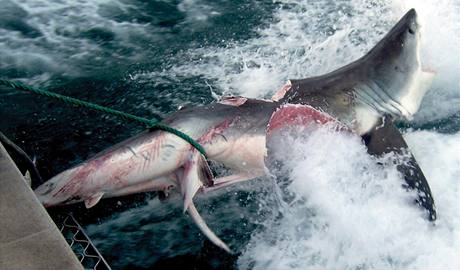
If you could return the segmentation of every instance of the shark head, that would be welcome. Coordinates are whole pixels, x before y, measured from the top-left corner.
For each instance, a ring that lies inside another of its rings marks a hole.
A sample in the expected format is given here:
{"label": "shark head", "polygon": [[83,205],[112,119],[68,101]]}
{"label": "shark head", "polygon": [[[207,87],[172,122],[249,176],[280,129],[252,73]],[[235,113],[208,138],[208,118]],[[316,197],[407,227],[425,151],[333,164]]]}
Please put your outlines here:
{"label": "shark head", "polygon": [[411,8],[397,23],[368,53],[359,59],[343,67],[324,75],[298,80],[292,80],[274,96],[274,100],[279,100],[284,103],[289,103],[310,105],[327,113],[345,123],[361,135],[372,129],[383,115],[391,115],[397,118],[405,118],[410,119],[418,111],[420,104],[434,77],[434,73],[422,70],[420,58],[420,26],[417,21],[417,12]]}
{"label": "shark head", "polygon": [[416,10],[412,9],[407,12],[379,42],[361,59],[365,61],[373,62],[373,65],[379,65],[379,67],[375,67],[375,69],[379,69],[385,65],[385,66],[400,65],[404,66],[408,64],[412,65],[419,62],[419,56],[420,26],[417,21],[417,15]]}
{"label": "shark head", "polygon": [[60,204],[66,204],[78,201],[82,199],[76,194],[80,187],[79,183],[75,181],[72,177],[75,169],[70,169],[63,172],[44,183],[34,190],[35,193],[40,202],[46,207],[48,207]]}
{"label": "shark head", "polygon": [[388,113],[397,116],[402,116],[409,119],[418,111],[422,99],[429,87],[434,76],[433,72],[422,71],[420,57],[420,26],[417,21],[417,14],[415,10],[411,9],[406,14],[372,50],[365,56],[361,59],[366,77],[364,84],[371,87],[375,94],[370,96],[375,100],[384,102],[376,102],[381,104],[382,108],[379,108],[375,102],[371,102],[368,97],[366,101],[376,107],[379,112]]}

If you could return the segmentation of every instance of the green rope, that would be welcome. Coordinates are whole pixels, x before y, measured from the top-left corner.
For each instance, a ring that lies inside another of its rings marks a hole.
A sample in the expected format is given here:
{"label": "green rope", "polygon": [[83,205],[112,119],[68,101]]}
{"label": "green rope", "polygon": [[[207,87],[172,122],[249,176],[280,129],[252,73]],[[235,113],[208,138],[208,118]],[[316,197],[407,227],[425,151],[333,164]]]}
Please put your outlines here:
{"label": "green rope", "polygon": [[157,129],[165,131],[173,134],[181,138],[190,144],[206,157],[205,149],[196,141],[192,138],[186,134],[178,130],[154,120],[152,120],[137,116],[127,113],[113,109],[96,104],[84,101],[52,92],[46,90],[35,88],[31,86],[26,85],[20,82],[16,82],[8,80],[0,79],[0,85],[8,86],[14,89],[26,91],[56,99],[68,104],[89,108],[109,114],[116,116],[126,121],[133,121],[142,123],[146,125],[151,130]]}

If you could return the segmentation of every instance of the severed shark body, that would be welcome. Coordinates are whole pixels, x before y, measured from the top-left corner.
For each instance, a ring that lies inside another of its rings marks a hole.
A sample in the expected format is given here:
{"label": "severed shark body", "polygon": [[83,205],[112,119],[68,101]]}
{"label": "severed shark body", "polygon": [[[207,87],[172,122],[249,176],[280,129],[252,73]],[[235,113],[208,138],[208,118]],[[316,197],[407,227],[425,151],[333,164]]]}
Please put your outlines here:
{"label": "severed shark body", "polygon": [[[229,247],[214,234],[201,217],[193,203],[193,198],[198,191],[211,191],[228,185],[262,176],[268,172],[267,161],[275,150],[272,146],[279,131],[290,126],[327,125],[334,125],[336,129],[362,136],[368,147],[370,154],[379,155],[392,151],[401,151],[408,148],[401,135],[391,122],[393,118],[411,118],[417,111],[424,95],[431,84],[434,73],[422,70],[419,55],[420,32],[415,10],[410,10],[371,51],[351,64],[324,75],[300,80],[291,80],[275,94],[272,100],[259,100],[240,97],[225,97],[221,101],[204,106],[183,108],[165,119],[163,123],[184,132],[203,146],[209,159],[222,164],[234,173],[221,177],[214,177],[205,157],[188,143],[175,135],[161,130],[147,131],[105,150],[94,157],[53,177],[35,190],[36,196],[45,207],[83,201],[88,208],[94,206],[102,198],[120,196],[141,192],[152,191],[168,192],[176,190],[182,194],[184,211],[188,212],[202,232],[216,245],[229,252]],[[409,187],[417,190],[420,194],[418,203],[428,210],[430,220],[437,218],[428,184],[414,158],[410,156],[410,164],[399,168]]]}

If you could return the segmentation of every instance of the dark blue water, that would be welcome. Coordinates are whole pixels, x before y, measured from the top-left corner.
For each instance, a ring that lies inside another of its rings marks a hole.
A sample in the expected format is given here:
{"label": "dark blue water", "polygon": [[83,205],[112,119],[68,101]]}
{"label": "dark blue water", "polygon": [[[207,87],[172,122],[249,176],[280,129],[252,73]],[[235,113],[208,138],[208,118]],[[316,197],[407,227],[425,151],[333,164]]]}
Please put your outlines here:
{"label": "dark blue water", "polygon": [[[132,0],[102,1],[21,1],[0,0],[0,77],[23,81],[33,85],[149,118],[161,119],[184,104],[200,105],[210,103],[220,94],[239,94],[258,98],[269,97],[288,79],[317,75],[338,67],[362,55],[384,34],[405,10],[401,1],[314,1],[209,1],[205,0],[159,1],[138,1]],[[276,239],[278,226],[289,213],[273,211],[272,185],[259,181],[197,199],[197,205],[210,226],[236,251],[235,255],[225,254],[207,242],[180,208],[180,199],[174,197],[165,203],[158,202],[155,193],[105,200],[90,211],[79,205],[51,210],[55,214],[73,211],[85,226],[100,250],[114,269],[163,269],[167,267],[190,269],[278,268],[262,255],[259,243],[280,243],[286,239]],[[37,167],[45,179],[90,157],[100,151],[143,130],[141,125],[125,122],[97,112],[70,106],[45,98],[0,87],[0,130],[37,160]],[[433,144],[433,160],[424,161],[429,164],[444,157],[435,153],[444,147],[433,143],[452,136],[451,148],[458,148],[457,139],[460,128],[460,88],[457,82],[460,77],[458,62],[443,53],[449,50],[458,55],[459,38],[450,38],[460,29],[456,20],[441,15],[445,13],[454,14],[458,6],[444,1],[438,5],[431,2],[417,5],[425,19],[431,9],[434,14],[424,33],[431,40],[449,40],[449,42],[425,42],[422,57],[439,71],[438,77],[413,122],[400,122],[400,127],[423,153],[426,141]],[[295,260],[282,263],[288,269],[306,269],[302,249],[288,252],[299,256]],[[449,180],[458,174],[455,161],[446,167]],[[351,269],[348,263],[336,263],[334,268]],[[291,239],[290,246],[296,247],[301,240]],[[448,203],[445,209],[455,213],[455,207]],[[416,133],[412,130],[425,130],[428,135]],[[456,250],[459,242],[455,238],[452,250]],[[412,261],[413,257],[403,256],[402,260]],[[283,261],[273,253],[273,260]],[[438,25],[447,26],[440,32]]]}
{"label": "dark blue water", "polygon": [[[273,3],[230,1],[204,1],[180,6],[181,1],[124,1],[94,5],[94,9],[66,3],[57,7],[51,2],[38,12],[40,5],[31,1],[22,6],[10,1],[2,0],[0,14],[1,43],[0,72],[2,78],[17,79],[67,95],[111,107],[145,117],[159,119],[174,111],[182,104],[205,104],[214,100],[202,76],[192,76],[177,78],[167,72],[160,81],[135,81],[128,79],[132,73],[167,71],[171,66],[191,61],[185,51],[208,46],[226,47],[229,42],[235,42],[257,36],[255,29],[270,23],[271,11],[278,6]],[[143,130],[142,125],[123,122],[113,117],[81,108],[72,107],[47,98],[1,88],[0,100],[1,130],[28,153],[37,158],[37,167],[45,179],[92,156],[96,153]],[[105,234],[93,236],[103,254],[114,269],[151,268],[161,269],[168,265],[187,269],[198,268],[233,267],[234,257],[224,254],[208,243],[202,244],[203,240],[192,223],[184,217],[180,208],[175,207],[159,216],[148,216],[134,224],[108,229]],[[156,198],[156,194],[146,194],[104,202],[90,211],[81,206],[53,210],[52,213],[76,212],[80,221],[84,224],[101,222],[110,218],[113,213],[122,212],[147,203],[149,199]],[[157,230],[142,233],[141,227],[146,224],[178,219],[187,225],[178,229],[177,239],[185,236],[181,247],[169,246],[158,236],[164,233]],[[188,14],[185,9],[195,9],[200,13],[201,7],[207,19],[196,18],[201,14]],[[132,24],[124,29],[110,24]],[[141,231],[135,235],[121,236],[126,233]],[[208,262],[208,256],[217,258],[215,262]],[[217,14],[210,16],[211,9]]]}
{"label": "dark blue water", "polygon": [[[204,104],[213,100],[203,79],[198,76],[191,76],[184,78],[170,78],[167,73],[162,81],[152,81],[138,82],[127,79],[130,74],[134,73],[166,70],[179,61],[189,61],[183,51],[206,46],[225,47],[228,42],[255,36],[254,28],[267,23],[270,18],[270,12],[276,5],[253,2],[244,3],[232,1],[202,3],[217,6],[220,14],[205,21],[188,22],[186,14],[178,8],[180,1],[125,1],[119,2],[130,6],[123,11],[115,3],[95,4],[97,11],[90,10],[101,22],[131,23],[142,29],[141,33],[131,33],[129,29],[123,30],[119,35],[129,35],[128,39],[121,37],[103,25],[89,21],[82,25],[71,26],[72,30],[65,31],[58,26],[52,29],[53,33],[43,33],[28,21],[29,13],[11,1],[2,1],[3,7],[0,22],[2,29],[2,46],[13,47],[16,43],[24,45],[23,52],[15,56],[12,51],[2,50],[0,72],[3,78],[24,80],[57,92],[115,108],[148,118],[162,118],[183,103]],[[17,140],[30,144],[30,138],[34,138],[36,149],[30,149],[41,161],[43,157],[67,157],[46,170],[50,176],[72,164],[79,162],[103,148],[140,131],[142,127],[117,120],[88,110],[71,108],[48,99],[2,88],[1,113],[5,121],[0,122],[2,130]],[[57,10],[34,15],[38,16],[52,16],[52,23],[59,23],[62,17],[71,22],[71,18],[64,17]],[[48,36],[65,39],[68,44],[56,44]],[[65,6],[61,12],[78,8]],[[43,53],[43,57],[26,55]],[[66,150],[73,153],[55,153]],[[77,54],[85,54],[80,57],[73,57]],[[41,82],[40,76],[47,78]],[[54,146],[54,150],[49,148],[50,144]],[[15,51],[22,51],[16,46]],[[50,62],[43,58],[50,57]]]}

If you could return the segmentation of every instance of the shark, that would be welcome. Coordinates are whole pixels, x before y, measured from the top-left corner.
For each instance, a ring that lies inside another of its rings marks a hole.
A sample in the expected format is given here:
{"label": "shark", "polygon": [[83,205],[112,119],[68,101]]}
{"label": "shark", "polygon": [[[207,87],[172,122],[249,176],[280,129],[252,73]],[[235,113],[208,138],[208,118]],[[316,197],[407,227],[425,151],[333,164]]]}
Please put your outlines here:
{"label": "shark", "polygon": [[[333,125],[337,130],[362,136],[371,154],[380,155],[390,151],[401,151],[408,148],[401,135],[392,123],[392,119],[410,118],[416,113],[433,77],[433,72],[422,70],[420,60],[420,31],[415,10],[410,10],[366,55],[350,64],[324,75],[300,80],[291,80],[269,100],[253,99],[236,96],[223,97],[220,101],[201,106],[182,108],[165,119],[163,123],[188,135],[202,145],[206,153],[206,157],[181,138],[162,130],[150,130],[128,139],[55,176],[35,189],[36,196],[45,207],[82,202],[89,208],[94,206],[103,198],[121,196],[142,192],[157,191],[163,194],[178,191],[183,198],[183,211],[188,213],[202,232],[212,243],[229,252],[230,248],[209,228],[194,206],[193,199],[198,192],[209,192],[233,184],[266,175],[269,171],[266,165],[273,149],[270,144],[275,133],[290,126]],[[434,202],[426,199],[432,197],[428,184],[412,155],[412,164],[400,168],[410,188],[424,187],[425,196],[420,195],[420,203],[435,217]],[[207,160],[223,164],[233,172],[228,175],[215,177]],[[396,139],[385,139],[389,136]]]}
{"label": "shark", "polygon": [[[366,54],[357,60],[345,66],[324,75],[298,80],[291,80],[279,90],[271,99],[286,104],[304,104],[317,108],[333,117],[362,137],[370,154],[378,156],[391,152],[396,153],[400,160],[406,158],[406,165],[399,165],[398,170],[402,175],[409,189],[417,190],[418,196],[417,203],[428,211],[428,220],[436,221],[436,209],[427,180],[399,131],[392,122],[397,119],[413,120],[414,114],[418,111],[423,98],[429,89],[436,74],[433,70],[423,67],[420,59],[421,27],[417,19],[417,13],[415,9],[410,9],[376,45]],[[273,147],[274,143],[266,145]]]}

